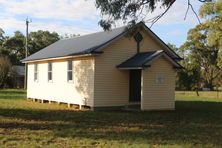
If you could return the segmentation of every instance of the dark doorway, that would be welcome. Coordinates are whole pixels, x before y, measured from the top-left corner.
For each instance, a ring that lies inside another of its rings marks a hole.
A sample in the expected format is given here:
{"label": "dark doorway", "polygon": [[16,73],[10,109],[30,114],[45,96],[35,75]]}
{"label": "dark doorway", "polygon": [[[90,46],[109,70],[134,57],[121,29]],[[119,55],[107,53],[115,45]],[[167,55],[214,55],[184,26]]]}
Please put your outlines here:
{"label": "dark doorway", "polygon": [[129,102],[140,102],[141,100],[141,70],[130,70],[129,85]]}

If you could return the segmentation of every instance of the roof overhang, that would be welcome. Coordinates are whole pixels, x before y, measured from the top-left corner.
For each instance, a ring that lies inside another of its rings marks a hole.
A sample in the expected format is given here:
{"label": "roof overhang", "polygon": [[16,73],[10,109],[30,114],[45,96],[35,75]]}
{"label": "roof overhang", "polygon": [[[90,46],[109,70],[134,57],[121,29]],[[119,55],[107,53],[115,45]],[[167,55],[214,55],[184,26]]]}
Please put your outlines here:
{"label": "roof overhang", "polygon": [[165,51],[161,50],[157,50],[159,51],[153,51],[141,53],[138,53],[132,57],[128,59],[120,64],[116,66],[117,68],[122,70],[139,69],[144,69],[151,66],[152,62],[159,58],[159,57],[164,56],[173,66],[173,68],[177,68],[179,69],[183,67],[178,63],[178,62],[168,55]]}
{"label": "roof overhang", "polygon": [[143,69],[151,66],[149,65],[144,65],[141,67],[117,67],[118,69],[123,70],[138,70],[136,69],[140,70],[138,69]]}
{"label": "roof overhang", "polygon": [[28,61],[25,60],[20,61],[23,63],[28,63],[39,62],[48,61],[59,60],[63,60],[75,58],[88,57],[99,55],[103,52],[97,52],[99,53],[95,53],[83,54],[78,54],[66,56],[58,57],[46,58],[42,59],[26,60]]}
{"label": "roof overhang", "polygon": [[163,52],[162,52],[156,56],[146,63],[145,65],[151,65],[151,63],[160,57],[163,56],[170,62],[172,63],[174,69],[175,68],[179,68],[179,69],[183,67],[177,62],[177,61],[170,57],[167,53]]}

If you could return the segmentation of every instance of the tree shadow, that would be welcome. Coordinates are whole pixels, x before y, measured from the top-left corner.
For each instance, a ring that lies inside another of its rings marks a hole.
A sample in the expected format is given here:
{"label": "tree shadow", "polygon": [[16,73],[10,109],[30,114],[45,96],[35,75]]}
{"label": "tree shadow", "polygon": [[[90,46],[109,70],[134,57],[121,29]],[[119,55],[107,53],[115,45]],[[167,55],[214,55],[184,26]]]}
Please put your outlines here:
{"label": "tree shadow", "polygon": [[5,89],[7,90],[3,89],[0,89],[0,93],[3,94],[8,94],[19,95],[17,94],[21,95],[25,95],[25,89],[23,92],[21,89],[15,90],[9,90]]}
{"label": "tree shadow", "polygon": [[18,90],[14,90],[0,89],[0,99],[18,99],[25,98],[26,94],[25,95],[25,91]]}
{"label": "tree shadow", "polygon": [[94,85],[94,66],[93,59],[89,58],[87,59],[82,59],[79,61],[75,61],[74,68],[75,69],[74,76],[74,80],[75,88],[77,92],[79,95],[79,102],[84,105],[88,105],[93,103],[92,102],[94,90],[93,91]]}
{"label": "tree shadow", "polygon": [[129,112],[125,111],[107,112],[94,112],[88,111],[82,112],[62,110],[36,110],[14,109],[4,109],[0,108],[0,116],[25,120],[28,122],[0,123],[0,128],[14,129],[21,128],[21,129],[38,130],[43,129],[53,131],[55,137],[71,137],[88,138],[94,140],[114,140],[123,142],[125,141],[131,143],[136,142],[154,144],[181,144],[185,143],[198,144],[209,144],[213,146],[221,146],[222,144],[221,138],[222,134],[222,103],[220,102],[183,101],[176,101],[176,111],[163,111],[141,112]]}

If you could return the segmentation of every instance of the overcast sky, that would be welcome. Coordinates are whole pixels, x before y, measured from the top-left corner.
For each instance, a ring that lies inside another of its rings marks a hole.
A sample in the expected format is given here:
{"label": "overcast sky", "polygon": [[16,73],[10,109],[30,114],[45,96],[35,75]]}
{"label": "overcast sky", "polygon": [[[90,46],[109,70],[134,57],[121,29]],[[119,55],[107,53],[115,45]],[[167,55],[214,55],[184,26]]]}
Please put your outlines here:
{"label": "overcast sky", "polygon": [[[42,30],[46,30],[58,32],[60,35],[69,34],[78,34],[82,35],[103,30],[98,26],[98,23],[100,16],[99,10],[96,10],[94,3],[94,0],[28,0],[0,0],[0,27],[4,30],[6,35],[12,35],[14,31],[19,30],[25,33],[25,21],[26,17],[30,17],[32,21],[30,24],[30,31]],[[177,0],[167,14],[160,20],[151,28],[157,35],[167,43],[169,42],[177,45],[178,46],[185,42],[188,30],[198,24],[198,22],[193,13],[190,11],[186,20],[184,22],[184,17],[186,12],[187,6],[187,0]],[[197,12],[201,4],[198,0],[192,0],[193,6]],[[151,18],[155,16],[163,11],[162,9],[157,9],[154,13],[147,15],[147,18]],[[121,23],[116,25],[121,25]]]}

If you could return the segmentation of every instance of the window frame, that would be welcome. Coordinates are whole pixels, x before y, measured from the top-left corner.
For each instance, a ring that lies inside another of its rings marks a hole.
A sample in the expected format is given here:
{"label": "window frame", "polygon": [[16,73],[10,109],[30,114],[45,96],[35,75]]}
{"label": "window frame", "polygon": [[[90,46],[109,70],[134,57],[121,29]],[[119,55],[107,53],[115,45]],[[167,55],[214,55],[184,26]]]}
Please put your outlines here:
{"label": "window frame", "polygon": [[[73,81],[73,61],[72,60],[68,60],[67,63],[67,82],[72,83]],[[69,79],[70,77],[70,72],[71,74],[71,79]],[[71,64],[71,65],[70,66],[70,64]],[[71,68],[71,69],[70,70],[70,68]]]}
{"label": "window frame", "polygon": [[156,74],[155,77],[155,84],[164,84],[165,82],[165,75],[161,73],[162,74]]}
{"label": "window frame", "polygon": [[36,64],[38,63],[34,64],[34,82],[38,82],[38,77],[39,79],[38,73],[39,67],[38,69],[38,64]]}
{"label": "window frame", "polygon": [[[47,71],[48,77],[48,82],[52,82],[53,80],[53,63],[52,62],[48,62],[48,73]],[[49,76],[50,74],[51,76]],[[49,78],[51,77],[51,79]],[[50,65],[51,65],[51,66],[50,67]]]}

